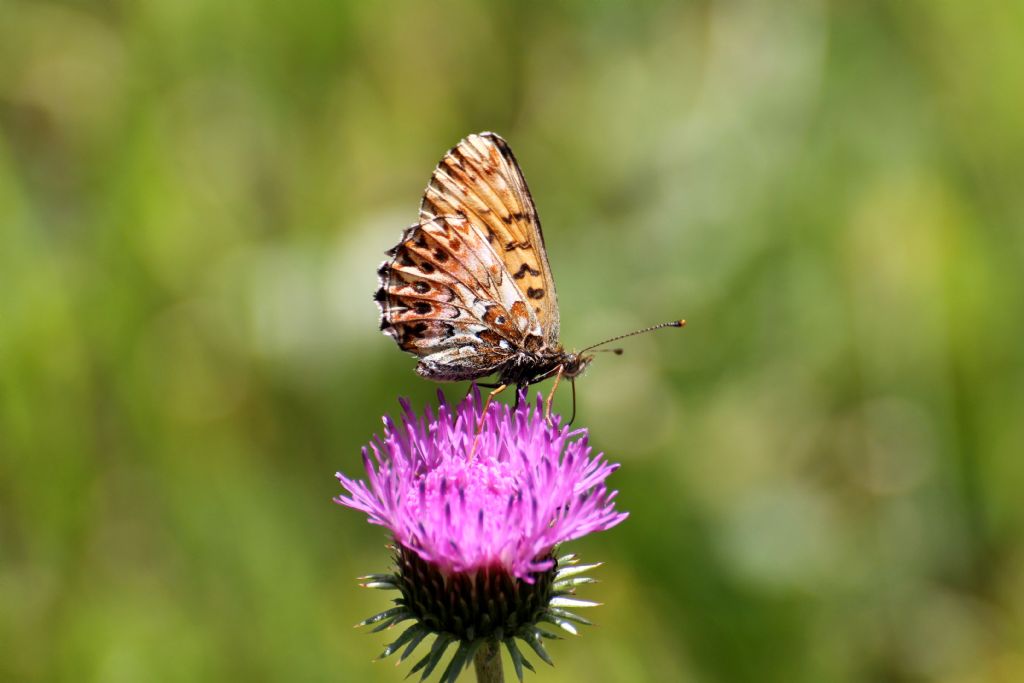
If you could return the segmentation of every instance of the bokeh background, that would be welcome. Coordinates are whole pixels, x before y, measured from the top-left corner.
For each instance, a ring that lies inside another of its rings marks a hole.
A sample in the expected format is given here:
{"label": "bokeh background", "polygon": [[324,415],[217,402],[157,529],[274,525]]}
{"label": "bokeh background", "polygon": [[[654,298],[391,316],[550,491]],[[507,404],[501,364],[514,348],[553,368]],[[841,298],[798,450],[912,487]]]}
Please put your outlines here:
{"label": "bokeh background", "polygon": [[690,326],[630,340],[623,357],[602,356],[579,383],[579,424],[593,426],[593,443],[625,466],[612,478],[629,521],[574,546],[586,559],[607,562],[583,596],[602,601],[595,629],[551,647],[557,665],[531,681],[837,682],[1024,681],[1024,87],[1024,5],[997,1],[574,2],[112,1],[0,1],[0,8],[0,679],[15,681],[399,681],[408,669],[370,661],[390,638],[351,629],[354,622],[387,606],[385,594],[357,589],[354,576],[387,568],[384,534],[357,513],[334,505],[334,471],[359,472],[359,450],[403,394],[422,406],[436,391],[377,329],[372,294],[377,263],[416,213],[421,192],[440,154],[470,131],[498,130],[516,150],[539,207],[561,300],[564,341],[571,347],[680,315]]}

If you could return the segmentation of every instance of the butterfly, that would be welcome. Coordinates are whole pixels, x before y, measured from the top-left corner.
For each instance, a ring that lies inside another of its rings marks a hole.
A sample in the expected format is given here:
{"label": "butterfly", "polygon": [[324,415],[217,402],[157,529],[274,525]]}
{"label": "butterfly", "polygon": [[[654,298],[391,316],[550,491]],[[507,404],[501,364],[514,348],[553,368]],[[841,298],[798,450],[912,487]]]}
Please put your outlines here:
{"label": "butterfly", "polygon": [[537,211],[519,165],[507,143],[497,134],[486,132],[467,136],[444,155],[435,169],[421,201],[418,222],[407,229],[378,270],[379,286],[374,297],[381,311],[380,329],[402,349],[420,358],[415,372],[433,381],[465,381],[497,375],[497,383],[484,385],[493,389],[487,401],[512,384],[519,390],[552,377],[556,378],[546,403],[546,416],[550,417],[551,402],[560,379],[574,380],[590,365],[595,347],[626,337],[664,327],[683,327],[685,320],[672,321],[617,337],[578,351],[566,351],[559,341],[559,311],[556,292]]}

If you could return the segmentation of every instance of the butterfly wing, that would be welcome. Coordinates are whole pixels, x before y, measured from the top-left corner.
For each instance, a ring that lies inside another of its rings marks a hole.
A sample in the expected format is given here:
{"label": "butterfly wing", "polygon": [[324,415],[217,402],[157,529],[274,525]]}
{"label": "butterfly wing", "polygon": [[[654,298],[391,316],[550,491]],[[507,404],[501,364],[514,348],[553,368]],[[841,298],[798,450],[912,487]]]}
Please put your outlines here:
{"label": "butterfly wing", "polygon": [[540,340],[536,319],[529,315],[529,307],[479,225],[459,216],[438,216],[408,228],[397,246],[389,251],[389,259],[379,268],[380,286],[375,296],[381,311],[381,330],[394,339],[402,349],[420,357],[416,372],[430,379],[448,381],[477,379],[496,372],[519,350],[538,345]]}
{"label": "butterfly wing", "polygon": [[435,169],[422,201],[420,209],[421,224],[439,217],[456,217],[465,219],[482,237],[503,266],[502,277],[510,277],[519,299],[525,302],[532,322],[538,325],[545,347],[556,348],[559,336],[559,315],[556,292],[546,253],[539,219],[526,182],[507,143],[497,134],[487,132],[468,136],[446,154]]}

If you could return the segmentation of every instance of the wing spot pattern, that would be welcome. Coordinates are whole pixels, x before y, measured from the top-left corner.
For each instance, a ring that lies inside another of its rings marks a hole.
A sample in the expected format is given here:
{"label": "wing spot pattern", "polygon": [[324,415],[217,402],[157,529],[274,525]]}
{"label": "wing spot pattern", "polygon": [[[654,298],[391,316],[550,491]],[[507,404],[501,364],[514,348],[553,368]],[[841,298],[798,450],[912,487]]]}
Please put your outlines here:
{"label": "wing spot pattern", "polygon": [[501,342],[504,341],[502,337],[494,331],[486,329],[476,333],[476,335],[479,339],[493,346],[500,346]]}
{"label": "wing spot pattern", "polygon": [[516,211],[502,216],[501,218],[503,222],[509,225],[516,223],[522,222],[525,218],[525,214],[519,211]]}
{"label": "wing spot pattern", "polygon": [[523,279],[527,274],[533,276],[537,276],[541,275],[541,272],[535,269],[528,264],[527,263],[523,263],[517,272],[513,274],[513,278],[519,280]]}
{"label": "wing spot pattern", "polygon": [[423,339],[428,327],[426,322],[421,321],[411,325],[407,324],[403,328],[406,340],[414,338],[417,339]]}

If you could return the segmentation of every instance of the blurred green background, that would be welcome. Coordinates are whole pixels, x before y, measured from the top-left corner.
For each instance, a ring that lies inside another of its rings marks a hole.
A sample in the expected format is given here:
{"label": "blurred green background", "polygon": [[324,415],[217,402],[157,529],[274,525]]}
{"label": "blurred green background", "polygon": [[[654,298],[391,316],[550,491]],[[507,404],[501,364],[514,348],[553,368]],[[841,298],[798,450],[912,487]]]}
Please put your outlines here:
{"label": "blurred green background", "polygon": [[519,157],[541,213],[562,307],[562,337],[570,348],[680,315],[690,327],[630,340],[624,357],[602,356],[579,383],[579,424],[594,426],[593,443],[625,466],[612,478],[629,521],[574,546],[587,560],[607,562],[583,596],[602,601],[595,629],[551,647],[557,665],[531,681],[839,682],[1024,681],[1024,87],[1024,5],[995,1],[470,2],[244,1],[56,2],[0,0],[0,678],[15,681],[399,681],[409,668],[370,662],[390,637],[351,629],[354,622],[385,607],[387,595],[357,588],[354,576],[386,569],[385,535],[360,515],[332,504],[335,471],[360,472],[358,451],[404,394],[422,406],[435,390],[377,329],[372,293],[382,253],[415,218],[421,191],[441,154],[467,133],[491,129],[507,137]]}

